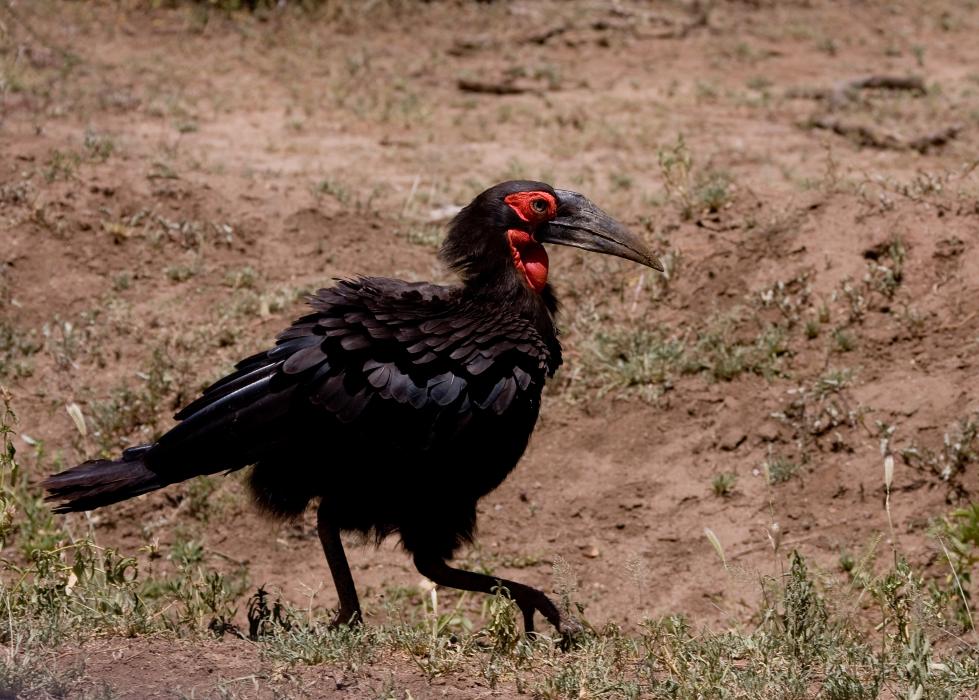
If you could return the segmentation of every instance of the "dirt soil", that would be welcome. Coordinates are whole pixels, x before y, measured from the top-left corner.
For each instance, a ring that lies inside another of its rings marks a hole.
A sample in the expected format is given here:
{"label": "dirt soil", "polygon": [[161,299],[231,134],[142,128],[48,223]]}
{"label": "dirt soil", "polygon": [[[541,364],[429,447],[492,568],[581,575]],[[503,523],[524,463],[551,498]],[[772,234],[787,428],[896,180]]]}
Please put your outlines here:
{"label": "dirt soil", "polygon": [[[525,176],[580,191],[647,237],[674,263],[668,283],[631,265],[570,250],[552,251],[551,277],[564,304],[567,355],[527,454],[511,478],[481,502],[478,545],[461,559],[551,591],[570,570],[588,621],[634,627],[646,616],[684,614],[697,626],[748,626],[759,601],[759,577],[779,573],[786,552],[798,548],[834,585],[843,553],[892,546],[942,576],[941,546],[928,534],[929,522],[969,499],[979,482],[973,468],[943,476],[943,440],[979,410],[979,174],[979,17],[970,3],[518,2],[345,5],[310,14],[288,4],[276,11],[224,13],[198,4],[5,1],[0,12],[0,278],[3,372],[18,412],[21,456],[43,450],[66,466],[165,430],[174,409],[302,312],[302,293],[355,273],[448,282],[435,254],[441,224],[476,193],[501,180]],[[236,476],[215,481],[206,522],[194,516],[192,486],[182,485],[72,520],[72,526],[128,553],[190,533],[222,561],[245,566],[249,580],[300,606],[331,607],[336,601],[310,516],[297,524],[272,524],[253,511]],[[757,333],[756,324],[798,314],[798,330],[766,368],[743,372],[675,371],[645,386],[599,386],[586,374],[598,365],[589,329],[644,329],[678,338],[728,314],[729,343]],[[212,696],[231,684],[244,695],[263,662],[249,643],[228,639],[197,642],[154,639],[96,641],[78,650],[88,671],[128,697]],[[460,676],[429,683],[406,661],[393,660],[350,685],[324,667],[295,670],[310,697],[370,697],[393,679],[415,697],[508,697]],[[401,605],[419,605],[421,578],[394,544],[347,548],[370,622],[384,620],[383,600],[401,589],[415,590]],[[113,395],[143,391],[158,364],[163,367],[162,400],[112,434]],[[880,424],[893,426],[892,530],[886,512]],[[840,88],[840,83],[870,75],[921,78],[909,86]],[[65,406],[77,403],[91,428],[81,436]],[[850,377],[841,392],[813,389],[825,377]],[[737,475],[729,494],[717,495],[712,484],[723,473]],[[704,530],[715,532],[727,559],[726,572]],[[911,446],[930,451],[930,461],[901,456]],[[166,563],[141,552],[146,572]]]}

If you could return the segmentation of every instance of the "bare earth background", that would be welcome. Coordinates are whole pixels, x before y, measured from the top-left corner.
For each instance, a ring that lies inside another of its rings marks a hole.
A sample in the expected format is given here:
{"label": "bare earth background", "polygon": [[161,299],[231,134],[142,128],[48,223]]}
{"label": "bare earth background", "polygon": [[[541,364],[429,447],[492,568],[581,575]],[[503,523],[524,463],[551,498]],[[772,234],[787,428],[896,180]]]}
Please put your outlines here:
{"label": "bare earth background", "polygon": [[[978,484],[973,453],[979,342],[979,16],[974,3],[588,2],[395,3],[228,13],[203,5],[4,0],[0,12],[0,371],[18,416],[16,446],[24,467],[47,470],[148,439],[167,427],[174,410],[302,312],[302,295],[341,276],[363,273],[450,282],[434,258],[443,222],[476,193],[500,180],[529,177],[579,191],[647,237],[668,261],[668,279],[612,259],[553,249],[552,279],[562,300],[566,364],[550,387],[536,436],[516,473],[482,502],[478,544],[462,561],[551,590],[558,575],[572,580],[588,621],[635,629],[643,618],[683,613],[696,628],[749,625],[759,601],[758,577],[779,573],[790,550],[798,549],[831,587],[845,579],[845,562],[874,547],[897,550],[939,579],[949,568],[929,523],[973,498]],[[279,526],[256,515],[235,475],[172,488],[69,521],[68,528],[140,558],[141,576],[173,566],[165,554],[177,542],[200,542],[210,562],[299,607],[330,608],[336,601],[311,520]],[[271,672],[249,642],[222,639],[98,638],[63,654],[128,697],[269,693],[250,685]],[[426,681],[407,659],[390,658],[346,684],[320,666],[282,672],[310,696],[381,697],[392,678],[415,697],[490,695],[463,673]],[[371,625],[397,611],[416,609],[427,599],[424,584],[395,544],[347,549]],[[896,460],[887,523],[881,440]],[[469,599],[462,608],[479,625],[481,600]],[[715,532],[728,564],[726,571],[704,530]],[[886,78],[884,87],[842,83],[869,76]],[[82,436],[66,407],[73,403],[86,426]],[[325,444],[323,469],[357,468],[330,462]]]}

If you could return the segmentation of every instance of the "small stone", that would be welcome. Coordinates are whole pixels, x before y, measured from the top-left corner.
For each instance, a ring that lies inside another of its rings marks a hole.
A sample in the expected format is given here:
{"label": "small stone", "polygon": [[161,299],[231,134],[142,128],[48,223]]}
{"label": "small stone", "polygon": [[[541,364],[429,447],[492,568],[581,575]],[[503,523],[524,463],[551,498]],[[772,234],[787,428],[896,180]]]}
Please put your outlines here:
{"label": "small stone", "polygon": [[600,554],[600,553],[597,547],[593,545],[589,545],[582,548],[582,553],[584,557],[591,558],[597,558]]}

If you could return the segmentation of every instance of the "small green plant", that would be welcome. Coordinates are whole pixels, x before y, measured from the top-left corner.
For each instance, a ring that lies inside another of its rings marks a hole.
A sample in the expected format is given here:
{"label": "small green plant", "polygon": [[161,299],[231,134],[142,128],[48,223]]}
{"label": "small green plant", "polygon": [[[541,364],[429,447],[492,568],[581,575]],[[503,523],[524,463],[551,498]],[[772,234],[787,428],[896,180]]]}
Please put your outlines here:
{"label": "small green plant", "polygon": [[825,637],[830,631],[828,627],[829,616],[824,600],[817,590],[814,582],[809,575],[806,564],[798,552],[792,552],[790,558],[790,569],[782,598],[782,615],[777,614],[770,617],[771,622],[778,626],[785,637],[788,652],[800,660],[806,660],[819,653],[819,646],[825,642]]}
{"label": "small green plant", "polygon": [[825,53],[830,56],[837,56],[839,49],[839,47],[836,41],[830,37],[824,37],[817,42],[817,49]]}
{"label": "small green plant", "polygon": [[42,334],[45,340],[45,347],[59,368],[65,370],[75,367],[85,344],[87,329],[84,325],[61,319],[57,315],[52,321],[42,326]]}
{"label": "small green plant", "polygon": [[783,455],[777,454],[770,454],[763,464],[763,471],[769,484],[776,484],[783,483],[789,480],[799,471],[800,467],[799,463]]}
{"label": "small green plant", "polygon": [[681,133],[672,146],[663,147],[658,150],[658,157],[661,173],[668,198],[677,201],[683,218],[687,219],[691,218],[694,212],[692,175],[693,159]]}
{"label": "small green plant", "polygon": [[435,225],[413,225],[400,232],[400,235],[411,244],[435,250],[440,246],[443,238],[443,231],[441,226]]}
{"label": "small green plant", "polygon": [[834,329],[832,336],[834,344],[834,348],[837,352],[846,353],[855,349],[856,345],[856,341],[853,334],[845,329],[841,328]]}
{"label": "small green plant", "polygon": [[937,535],[942,543],[943,550],[951,570],[945,581],[945,588],[950,593],[949,597],[954,600],[957,619],[964,629],[971,630],[975,628],[975,624],[972,609],[972,595],[973,571],[979,563],[979,503],[973,503],[965,507],[957,509],[941,520],[937,528]]}
{"label": "small green plant", "polygon": [[339,204],[346,204],[350,201],[351,197],[349,190],[343,185],[335,180],[325,179],[315,185],[314,192],[317,196],[328,196],[334,198]]}
{"label": "small green plant", "polygon": [[623,173],[614,173],[610,175],[611,186],[614,191],[623,191],[630,190],[633,185],[633,179],[630,175]]}
{"label": "small green plant", "polygon": [[487,623],[483,632],[489,641],[493,653],[499,655],[508,655],[514,651],[522,636],[522,631],[519,625],[520,616],[518,607],[511,598],[508,591],[498,586],[494,591],[494,595],[487,600]]}
{"label": "small green plant", "polygon": [[84,145],[90,159],[99,162],[104,162],[116,151],[116,145],[114,140],[110,135],[89,130],[86,130],[84,137]]}
{"label": "small green plant", "polygon": [[217,484],[214,478],[209,476],[200,476],[189,481],[187,485],[188,513],[194,518],[204,523],[208,523],[215,508],[211,498],[217,488]]}
{"label": "small green plant", "polygon": [[979,503],[970,503],[968,506],[954,510],[939,521],[935,529],[950,571],[944,582],[944,589],[948,598],[955,601],[955,613],[960,625],[967,630],[975,629],[975,620],[972,613],[972,574],[979,562]]}
{"label": "small green plant", "polygon": [[693,198],[697,209],[713,213],[719,211],[729,202],[732,189],[731,177],[727,173],[712,171],[708,171],[699,177],[695,188]]}
{"label": "small green plant", "polygon": [[196,275],[197,271],[194,266],[186,265],[172,265],[165,268],[165,274],[170,281],[176,283],[181,283],[187,281]]}
{"label": "small green plant", "polygon": [[869,266],[867,283],[887,299],[892,299],[903,280],[905,262],[907,257],[907,253],[903,240],[899,237],[895,237],[881,246],[882,250],[875,261],[869,262]]}
{"label": "small green plant", "polygon": [[112,277],[112,287],[113,291],[120,292],[125,291],[131,288],[133,280],[133,278],[131,274],[127,272],[123,272],[117,274]]}
{"label": "small green plant", "polygon": [[736,473],[728,472],[722,472],[714,476],[712,480],[712,490],[715,496],[722,497],[727,497],[732,495],[737,479]]}
{"label": "small green plant", "polygon": [[288,612],[280,599],[276,599],[270,608],[268,602],[269,596],[264,587],[260,586],[248,601],[247,606],[247,617],[249,624],[248,639],[255,641],[270,637],[275,634],[278,629],[287,632],[294,626]]}
{"label": "small green plant", "polygon": [[74,178],[81,159],[78,154],[71,152],[66,152],[59,150],[53,150],[50,155],[42,171],[43,176],[46,181],[50,183],[60,180],[68,180]]}
{"label": "small green plant", "polygon": [[[908,447],[901,451],[901,457],[913,468],[929,471],[950,484],[957,490],[962,488],[958,481],[969,465],[979,461],[979,415],[970,415],[958,421],[956,426],[944,433],[941,447],[937,452],[914,442]],[[963,491],[960,495],[965,495]]]}
{"label": "small green plant", "polygon": [[258,285],[259,276],[256,270],[250,266],[246,266],[239,269],[229,271],[225,276],[223,285],[236,289],[256,289]]}
{"label": "small green plant", "polygon": [[870,306],[870,301],[865,286],[854,282],[853,278],[847,277],[842,280],[838,290],[834,291],[833,300],[842,299],[846,306],[847,312],[847,323],[856,324],[862,321]]}
{"label": "small green plant", "polygon": [[[307,289],[287,286],[260,291],[245,287],[237,289],[228,304],[222,311],[227,318],[236,319],[243,317],[248,318],[267,318],[284,310],[290,304],[302,299],[307,293]],[[228,332],[235,333],[229,327]]]}

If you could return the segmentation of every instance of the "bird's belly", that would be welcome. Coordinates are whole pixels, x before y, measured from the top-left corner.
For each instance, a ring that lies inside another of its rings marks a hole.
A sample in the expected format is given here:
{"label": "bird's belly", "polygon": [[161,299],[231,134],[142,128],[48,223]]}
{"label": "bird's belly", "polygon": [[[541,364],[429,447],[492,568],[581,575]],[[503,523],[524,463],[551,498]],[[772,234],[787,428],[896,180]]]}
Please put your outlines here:
{"label": "bird's belly", "polygon": [[372,532],[382,536],[398,532],[409,550],[414,551],[428,543],[440,551],[449,552],[471,536],[475,523],[475,511],[478,500],[499,486],[516,466],[525,450],[537,418],[536,405],[531,405],[518,416],[476,416],[452,438],[423,446],[374,443],[370,448],[360,447],[356,456],[350,454],[350,463],[358,465],[354,470],[340,469],[345,476],[332,484],[326,483],[320,495],[330,503],[341,528]]}
{"label": "bird's belly", "polygon": [[398,532],[409,552],[427,548],[446,557],[473,534],[477,501],[502,483],[524,453],[537,418],[539,404],[536,400],[514,401],[501,416],[488,411],[473,412],[460,421],[434,421],[400,412],[397,421],[385,415],[356,427],[331,421],[303,426],[303,435],[318,435],[318,440],[305,440],[292,451],[258,463],[252,475],[252,487],[260,504],[286,504],[268,509],[286,515],[302,513],[309,501],[319,497],[328,505],[332,520],[343,530],[357,530],[380,538]]}

